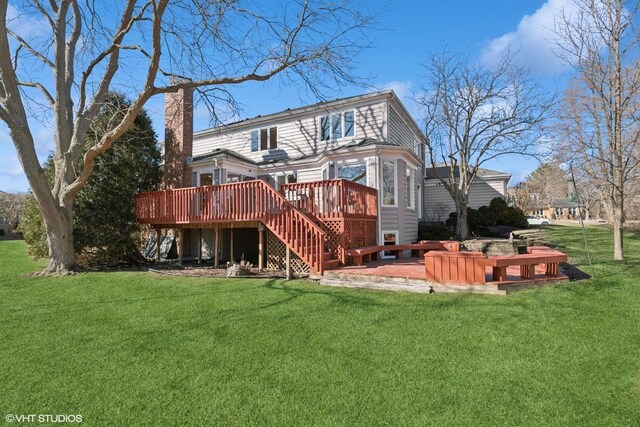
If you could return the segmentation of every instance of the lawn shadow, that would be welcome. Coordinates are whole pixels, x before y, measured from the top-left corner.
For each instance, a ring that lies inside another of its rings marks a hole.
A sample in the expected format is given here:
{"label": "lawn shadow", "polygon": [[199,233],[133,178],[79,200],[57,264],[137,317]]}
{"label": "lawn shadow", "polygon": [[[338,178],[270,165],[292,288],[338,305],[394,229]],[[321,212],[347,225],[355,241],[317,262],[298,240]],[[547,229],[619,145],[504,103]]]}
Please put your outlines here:
{"label": "lawn shadow", "polygon": [[[302,288],[296,285],[290,286],[288,281],[280,279],[272,279],[262,286],[268,289],[276,291],[282,291],[288,296],[281,301],[265,305],[260,308],[267,308],[293,301],[301,297],[313,295],[320,296],[326,296],[331,298],[336,302],[347,305],[353,305],[361,307],[381,306],[381,303],[370,297],[364,295],[360,293],[356,294],[351,290],[347,291],[334,288],[327,288],[312,282],[308,282],[308,288]],[[318,289],[311,289],[313,287]]]}
{"label": "lawn shadow", "polygon": [[560,272],[568,276],[570,281],[574,281],[585,280],[592,278],[592,276],[586,272],[580,269],[576,266],[565,262],[560,262]]}

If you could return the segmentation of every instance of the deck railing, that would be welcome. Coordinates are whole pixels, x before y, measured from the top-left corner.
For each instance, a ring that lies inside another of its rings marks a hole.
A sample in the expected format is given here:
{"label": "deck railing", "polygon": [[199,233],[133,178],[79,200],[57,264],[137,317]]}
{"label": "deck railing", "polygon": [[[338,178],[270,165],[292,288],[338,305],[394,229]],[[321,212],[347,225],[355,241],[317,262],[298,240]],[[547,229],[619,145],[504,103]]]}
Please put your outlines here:
{"label": "deck railing", "polygon": [[290,202],[297,208],[323,220],[338,218],[365,219],[377,219],[377,190],[373,188],[344,179],[333,180],[286,184],[282,185],[280,191],[285,197]]}
{"label": "deck railing", "polygon": [[263,181],[255,180],[246,182],[209,186],[185,188],[142,193],[136,194],[136,209],[138,222],[156,225],[175,225],[220,222],[243,221],[260,221],[313,269],[322,275],[323,269],[323,257],[327,235],[305,213],[298,209],[272,187]]}

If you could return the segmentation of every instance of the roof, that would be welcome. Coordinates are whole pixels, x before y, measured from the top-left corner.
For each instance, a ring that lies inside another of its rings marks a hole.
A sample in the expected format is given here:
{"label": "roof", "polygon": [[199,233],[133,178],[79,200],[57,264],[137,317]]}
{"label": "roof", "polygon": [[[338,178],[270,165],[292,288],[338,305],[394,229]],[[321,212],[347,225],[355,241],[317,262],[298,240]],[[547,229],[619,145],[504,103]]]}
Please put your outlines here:
{"label": "roof", "polygon": [[[492,170],[491,169],[479,168],[477,172],[477,176],[484,178],[488,178],[492,177],[505,179],[509,179],[512,175],[508,173]],[[449,166],[439,166],[435,168],[431,167],[425,168],[425,179],[438,179],[438,177],[435,170],[436,168],[440,175],[444,177],[448,176],[449,172]],[[455,174],[456,177],[459,177],[459,168],[456,167]]]}
{"label": "roof", "polygon": [[301,156],[294,158],[270,158],[257,162],[239,154],[233,150],[217,148],[206,154],[196,156],[191,159],[190,164],[204,162],[208,160],[219,159],[234,159],[253,166],[273,165],[281,162],[302,161],[315,158],[330,153],[336,153],[353,148],[373,146],[393,146],[395,145],[370,138],[365,138],[360,140],[354,140],[344,145],[319,153]]}
{"label": "roof", "polygon": [[194,132],[194,138],[207,136],[209,134],[216,132],[236,130],[240,128],[257,126],[263,122],[270,122],[285,118],[290,119],[294,116],[315,112],[319,110],[333,111],[343,108],[343,104],[348,104],[378,98],[385,98],[396,103],[400,108],[401,112],[407,117],[419,137],[424,138],[424,135],[415,121],[393,90],[383,90],[374,92],[341,98],[329,101],[322,101],[312,104],[295,108],[288,108],[281,111],[249,118],[218,126]]}
{"label": "roof", "polygon": [[217,148],[206,154],[197,156],[192,158],[190,163],[199,162],[213,159],[222,158],[232,158],[251,165],[257,165],[256,162],[244,156],[243,156],[232,150]]}

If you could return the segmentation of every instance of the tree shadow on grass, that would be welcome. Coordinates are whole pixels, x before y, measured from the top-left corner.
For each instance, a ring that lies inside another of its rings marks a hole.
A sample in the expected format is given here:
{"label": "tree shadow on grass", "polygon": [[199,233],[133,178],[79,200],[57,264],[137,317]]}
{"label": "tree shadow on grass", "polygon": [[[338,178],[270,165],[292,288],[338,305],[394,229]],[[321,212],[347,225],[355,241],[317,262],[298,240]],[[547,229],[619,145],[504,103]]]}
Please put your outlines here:
{"label": "tree shadow on grass", "polygon": [[341,304],[360,307],[370,307],[383,305],[382,303],[373,298],[360,293],[332,288],[327,288],[317,284],[309,282],[307,286],[303,287],[299,286],[300,282],[294,283],[290,283],[284,280],[272,279],[262,286],[268,289],[283,292],[287,297],[280,301],[264,305],[262,308],[268,308],[290,302],[302,297],[309,296],[323,296],[328,297]]}
{"label": "tree shadow on grass", "polygon": [[580,269],[575,265],[563,262],[560,265],[560,272],[568,276],[570,281],[574,281],[585,280],[592,278],[592,276],[586,272]]}

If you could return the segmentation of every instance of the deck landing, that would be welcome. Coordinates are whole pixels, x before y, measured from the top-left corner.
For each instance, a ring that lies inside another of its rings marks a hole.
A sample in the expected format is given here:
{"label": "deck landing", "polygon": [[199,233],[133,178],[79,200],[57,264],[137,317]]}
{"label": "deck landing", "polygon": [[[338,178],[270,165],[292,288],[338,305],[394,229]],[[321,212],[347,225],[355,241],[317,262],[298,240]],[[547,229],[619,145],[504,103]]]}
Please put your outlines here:
{"label": "deck landing", "polygon": [[545,265],[539,265],[535,266],[535,276],[530,279],[524,279],[520,277],[520,270],[518,266],[507,267],[507,281],[497,282],[492,280],[492,267],[487,267],[485,273],[487,284],[445,284],[426,281],[424,260],[417,258],[406,258],[406,259],[374,261],[366,265],[358,266],[347,266],[327,271],[320,283],[337,286],[359,287],[417,292],[464,292],[481,293],[504,294],[510,291],[531,288],[558,281],[569,280],[568,276],[561,273],[556,277],[549,277],[545,275]]}

